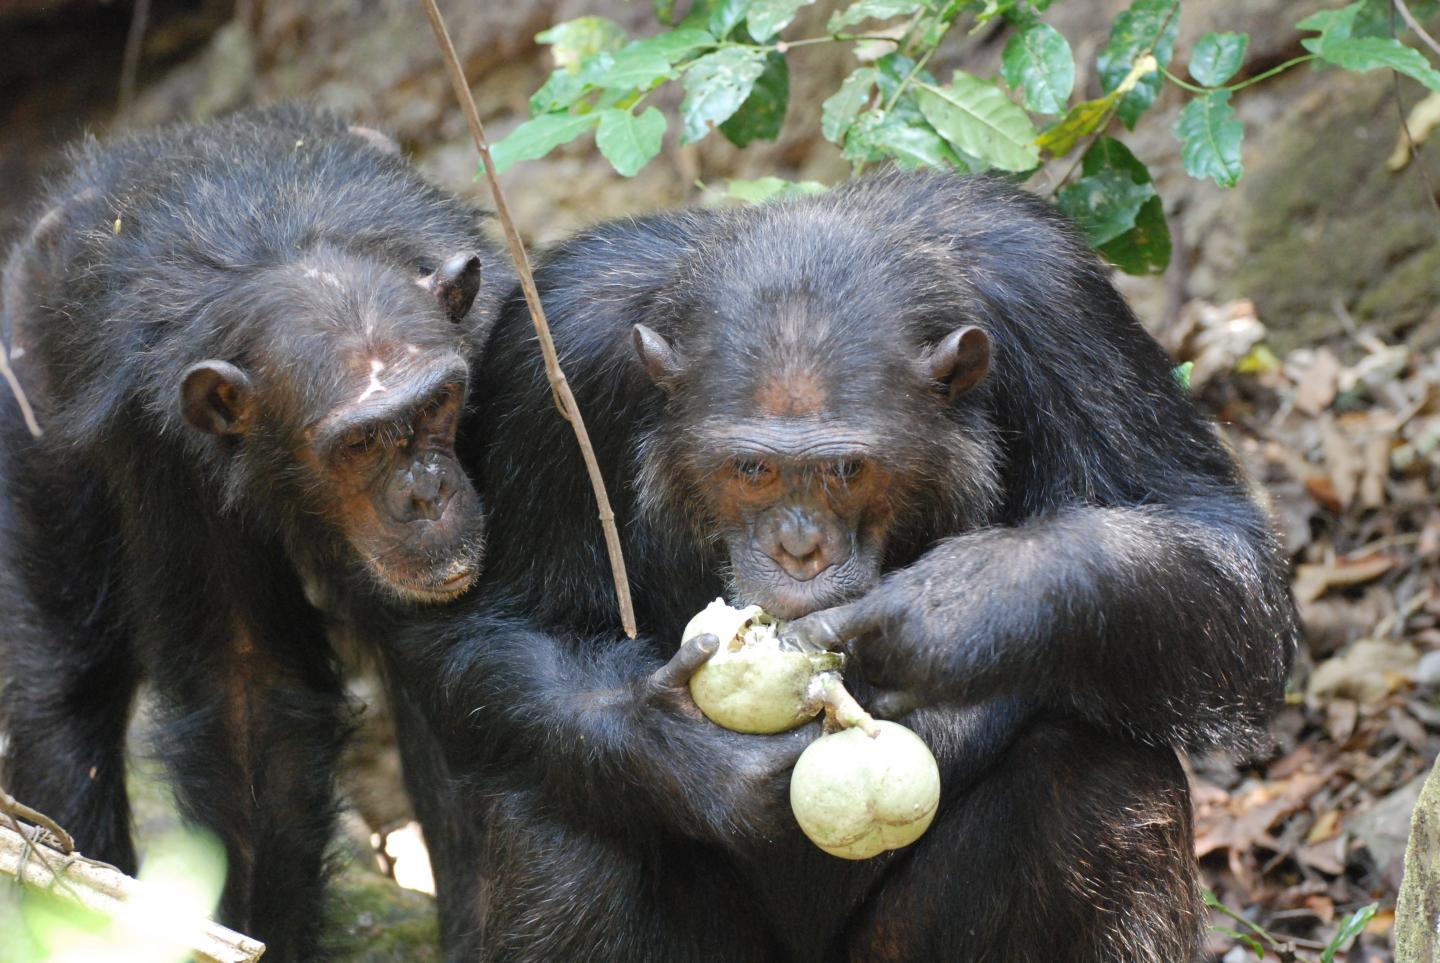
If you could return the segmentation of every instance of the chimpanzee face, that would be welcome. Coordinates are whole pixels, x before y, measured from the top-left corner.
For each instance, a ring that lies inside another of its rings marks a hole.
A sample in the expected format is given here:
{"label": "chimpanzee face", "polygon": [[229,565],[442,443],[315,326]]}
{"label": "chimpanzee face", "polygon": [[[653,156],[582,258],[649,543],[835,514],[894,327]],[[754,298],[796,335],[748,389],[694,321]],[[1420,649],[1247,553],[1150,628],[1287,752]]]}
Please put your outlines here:
{"label": "chimpanzee face", "polygon": [[750,375],[730,370],[718,374],[715,364],[694,365],[650,328],[636,326],[635,345],[651,377],[672,396],[666,416],[686,422],[684,431],[672,433],[666,456],[676,462],[665,469],[666,484],[683,484],[706,532],[725,547],[734,595],[781,618],[794,618],[853,599],[877,582],[895,524],[931,496],[922,490],[926,483],[940,483],[944,472],[929,468],[944,442],[925,430],[950,401],[979,383],[988,367],[989,340],[979,328],[964,327],[895,366],[894,383],[875,378],[876,388],[842,386],[795,351],[771,371]]}
{"label": "chimpanzee face", "polygon": [[[479,259],[468,253],[452,258],[430,275],[416,279],[375,278],[373,264],[359,272],[342,263],[300,267],[260,301],[258,329],[270,335],[245,366],[209,359],[188,368],[181,389],[182,410],[191,427],[233,442],[237,458],[232,470],[245,475],[248,489],[267,488],[250,503],[283,501],[294,552],[314,555],[346,557],[384,591],[413,601],[437,602],[464,592],[477,578],[483,554],[484,517],[478,495],[459,466],[453,446],[468,383],[468,370],[454,321],[468,313],[479,283]],[[263,324],[279,312],[284,320]]]}

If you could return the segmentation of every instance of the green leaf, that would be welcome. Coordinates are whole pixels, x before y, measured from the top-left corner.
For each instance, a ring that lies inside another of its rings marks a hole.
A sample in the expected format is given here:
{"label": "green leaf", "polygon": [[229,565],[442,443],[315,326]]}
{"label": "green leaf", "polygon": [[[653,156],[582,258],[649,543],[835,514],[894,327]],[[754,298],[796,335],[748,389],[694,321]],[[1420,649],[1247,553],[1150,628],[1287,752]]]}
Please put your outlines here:
{"label": "green leaf", "polygon": [[1182,159],[1188,174],[1198,179],[1211,176],[1221,187],[1233,187],[1242,176],[1241,149],[1244,127],[1229,103],[1231,92],[1227,90],[1216,90],[1193,100],[1183,109],[1175,125],[1175,133],[1182,143]]}
{"label": "green leaf", "polygon": [[545,83],[531,96],[529,103],[530,115],[534,117],[543,114],[567,109],[579,100],[586,92],[588,86],[579,75],[563,68],[558,68],[550,74]]}
{"label": "green leaf", "polygon": [[[1377,36],[1390,37],[1395,35],[1391,25],[1395,15],[1392,0],[1366,0],[1353,23],[1352,36]],[[1407,0],[1407,4],[1413,16],[1422,24],[1427,23],[1440,9],[1440,0]],[[1407,29],[1403,20],[1395,20],[1394,24],[1402,33]]]}
{"label": "green leaf", "polygon": [[1036,24],[1012,35],[1005,48],[1002,61],[1002,76],[1011,88],[1023,88],[1025,105],[1031,111],[1044,114],[1058,114],[1064,111],[1074,85],[1075,66],[1072,52],[1064,36],[1057,29],[1042,23]]}
{"label": "green leaf", "polygon": [[1380,68],[1390,68],[1415,79],[1431,89],[1440,91],[1440,73],[1433,69],[1419,51],[1405,45],[1393,37],[1354,36],[1358,17],[1366,6],[1367,0],[1358,1],[1338,10],[1323,10],[1301,20],[1297,25],[1298,29],[1319,31],[1319,36],[1304,38],[1301,45],[1324,61],[1341,68],[1359,72]]}
{"label": "green leaf", "polygon": [[832,34],[842,32],[845,28],[869,19],[884,20],[915,14],[925,8],[924,0],[860,0],[844,10],[831,16],[827,24],[827,31]]}
{"label": "green leaf", "polygon": [[672,66],[697,49],[716,45],[716,39],[705,30],[694,28],[679,28],[661,34],[635,41],[625,48],[623,53],[638,53],[642,51],[662,57]]}
{"label": "green leaf", "polygon": [[829,189],[825,184],[815,181],[808,181],[791,182],[778,177],[767,176],[752,180],[727,180],[727,196],[750,203],[761,203],[768,200],[822,193]]}
{"label": "green leaf", "polygon": [[684,74],[683,82],[687,92],[681,106],[684,127],[681,144],[693,143],[705,137],[712,128],[730,118],[748,98],[758,79],[766,68],[766,52],[755,48],[727,47],[708,54],[695,61]]}
{"label": "green leaf", "polygon": [[737,25],[744,19],[753,0],[709,0],[708,14],[706,24],[710,33],[718,39],[725,39]]}
{"label": "green leaf", "polygon": [[794,18],[799,8],[811,4],[815,0],[752,0],[746,19],[747,30],[756,42],[765,42],[785,28]]}
{"label": "green leaf", "polygon": [[[1097,56],[1097,67],[1104,92],[1111,93],[1126,79],[1136,61],[1147,53],[1152,54],[1161,68],[1167,66],[1172,58],[1179,27],[1179,0],[1135,0],[1131,7],[1114,21],[1107,46]],[[1127,127],[1132,129],[1141,114],[1154,102],[1162,86],[1163,76],[1158,71],[1145,74],[1124,97],[1117,108],[1117,115]]]}
{"label": "green leaf", "polygon": [[868,144],[872,151],[895,159],[901,166],[943,169],[970,169],[968,164],[959,157],[946,141],[930,124],[920,109],[913,104],[901,103],[867,133]]}
{"label": "green leaf", "polygon": [[574,139],[594,126],[596,122],[596,114],[575,115],[564,113],[551,113],[536,117],[521,124],[506,137],[491,148],[491,155],[497,170],[502,172],[519,161],[535,159],[543,156],[555,148]]}
{"label": "green leaf", "polygon": [[668,25],[673,25],[675,12],[676,0],[653,0],[653,8],[657,19],[662,23]]}
{"label": "green leaf", "polygon": [[666,57],[652,50],[628,48],[615,53],[605,52],[597,54],[586,60],[578,75],[584,81],[593,86],[616,90],[647,90],[656,83],[671,76],[670,64]]}
{"label": "green leaf", "polygon": [[[1193,361],[1187,361],[1173,368],[1172,374],[1182,391],[1190,391],[1192,384],[1192,376],[1195,365]],[[1236,937],[1244,938],[1240,934],[1229,931]],[[1259,957],[1263,960],[1263,950]]]}
{"label": "green leaf", "polygon": [[551,52],[557,66],[575,72],[587,57],[599,52],[618,48],[624,43],[626,36],[624,29],[614,21],[600,16],[587,16],[558,24],[536,35],[535,42],[552,46]]}
{"label": "green leaf", "polygon": [[1190,75],[1200,86],[1217,87],[1227,82],[1242,66],[1250,38],[1247,34],[1211,32],[1202,37],[1196,44],[1192,53],[1189,68]]}
{"label": "green leaf", "polygon": [[721,133],[736,146],[743,148],[755,139],[776,140],[781,130],[788,105],[789,73],[786,57],[776,52],[770,52],[766,57],[763,71],[755,82],[751,92],[734,115],[720,125]]}
{"label": "green leaf", "polygon": [[1045,129],[1036,140],[1037,146],[1055,156],[1062,156],[1071,150],[1083,139],[1101,128],[1122,95],[1116,92],[1104,97],[1079,103],[1073,107],[1058,121]]}
{"label": "green leaf", "polygon": [[1145,166],[1120,141],[1107,137],[1099,137],[1088,149],[1082,161],[1082,174],[1088,177],[1108,169],[1126,175],[1135,184],[1147,187],[1151,196],[1138,210],[1132,229],[1097,247],[1099,253],[1124,273],[1135,275],[1158,274],[1168,267],[1172,254],[1172,243],[1161,199],[1151,186],[1152,178]]}
{"label": "green leaf", "polygon": [[823,102],[821,130],[825,138],[834,144],[841,144],[855,117],[870,98],[876,79],[876,69],[863,66],[852,72],[844,81],[838,91]]}
{"label": "green leaf", "polygon": [[1334,38],[1321,43],[1317,52],[1323,61],[1358,73],[1380,68],[1389,68],[1418,81],[1431,90],[1440,91],[1440,72],[1430,66],[1423,54],[1393,38],[1366,37]]}
{"label": "green leaf", "polygon": [[618,173],[626,177],[633,176],[660,152],[667,123],[662,113],[654,107],[649,107],[637,117],[627,110],[612,109],[598,113],[600,119],[595,141],[601,153]]}
{"label": "green leaf", "polygon": [[957,70],[949,88],[940,89],[923,83],[916,85],[916,97],[919,107],[935,130],[957,149],[978,158],[989,166],[1010,171],[1026,171],[1039,163],[1039,151],[1035,143],[1037,134],[1027,114],[1015,104],[995,85]]}
{"label": "green leaf", "polygon": [[1333,963],[1336,953],[1363,930],[1365,926],[1375,914],[1378,908],[1378,904],[1372,903],[1346,917],[1335,936],[1326,947],[1320,958],[1321,963]]}
{"label": "green leaf", "polygon": [[1057,205],[1086,232],[1092,246],[1098,247],[1123,235],[1134,227],[1141,207],[1156,194],[1152,185],[1135,183],[1127,173],[1112,169],[1106,169],[1080,179],[1062,189],[1057,198]]}

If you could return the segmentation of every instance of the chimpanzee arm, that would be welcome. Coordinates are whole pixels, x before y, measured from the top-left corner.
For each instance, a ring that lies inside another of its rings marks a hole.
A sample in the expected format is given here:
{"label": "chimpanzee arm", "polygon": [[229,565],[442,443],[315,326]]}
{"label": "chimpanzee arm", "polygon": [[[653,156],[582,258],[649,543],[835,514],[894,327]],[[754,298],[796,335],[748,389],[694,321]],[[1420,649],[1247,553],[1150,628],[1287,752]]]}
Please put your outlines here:
{"label": "chimpanzee arm", "polygon": [[657,827],[715,844],[740,846],[746,839],[771,838],[793,825],[788,806],[788,772],[800,752],[818,734],[813,726],[776,736],[745,735],[725,730],[703,718],[688,697],[687,679],[717,644],[712,636],[689,642],[667,664],[646,641],[610,637],[581,640],[552,635],[523,620],[509,619],[478,607],[462,617],[450,616],[404,630],[388,645],[391,668],[412,695],[420,698],[452,766],[465,773],[505,772],[507,783],[518,776],[550,804],[612,834],[654,837]]}
{"label": "chimpanzee arm", "polygon": [[1198,746],[1241,743],[1263,724],[1281,695],[1296,631],[1284,576],[1273,555],[1263,513],[1241,496],[1199,499],[1163,507],[1076,507],[1011,528],[997,528],[947,538],[912,566],[889,575],[876,590],[854,604],[818,614],[791,627],[794,639],[830,646],[852,638],[861,663],[876,681],[929,697],[971,701],[1012,691],[1035,693],[1049,705],[1071,709],[1100,724],[1153,741]]}

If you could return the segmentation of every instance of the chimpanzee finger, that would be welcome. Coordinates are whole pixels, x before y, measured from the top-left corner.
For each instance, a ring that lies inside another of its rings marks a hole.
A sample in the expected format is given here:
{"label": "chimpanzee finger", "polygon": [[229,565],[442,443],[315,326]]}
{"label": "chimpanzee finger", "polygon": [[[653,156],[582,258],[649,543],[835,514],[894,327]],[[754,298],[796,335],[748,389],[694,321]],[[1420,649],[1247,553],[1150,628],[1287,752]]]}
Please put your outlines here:
{"label": "chimpanzee finger", "polygon": [[652,673],[649,682],[652,688],[663,690],[677,689],[686,687],[691,677],[719,648],[719,638],[712,634],[706,634],[687,639],[667,663]]}
{"label": "chimpanzee finger", "polygon": [[879,718],[893,720],[904,716],[926,704],[927,700],[919,693],[908,690],[884,690],[875,694],[868,707],[871,714]]}
{"label": "chimpanzee finger", "polygon": [[834,650],[874,629],[871,619],[859,603],[852,603],[816,612],[791,622],[782,629],[780,635],[781,643],[806,651]]}

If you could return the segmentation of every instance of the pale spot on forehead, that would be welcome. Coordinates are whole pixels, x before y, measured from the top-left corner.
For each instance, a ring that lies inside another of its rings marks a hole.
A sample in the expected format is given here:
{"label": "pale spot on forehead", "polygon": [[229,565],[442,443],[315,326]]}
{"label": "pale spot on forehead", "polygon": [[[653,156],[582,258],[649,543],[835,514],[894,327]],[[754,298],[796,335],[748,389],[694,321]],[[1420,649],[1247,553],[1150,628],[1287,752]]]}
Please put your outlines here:
{"label": "pale spot on forehead", "polygon": [[411,355],[415,355],[419,353],[421,349],[417,346],[412,344],[407,344],[404,346],[407,353]]}
{"label": "pale spot on forehead", "polygon": [[370,373],[369,384],[356,400],[357,404],[365,401],[375,394],[388,391],[387,387],[380,381],[379,374],[385,370],[386,366],[380,359],[372,358],[370,362]]}
{"label": "pale spot on forehead", "polygon": [[773,416],[799,416],[810,415],[820,411],[825,407],[828,393],[814,372],[801,370],[792,372],[778,371],[760,381],[755,391],[754,400],[760,414]]}
{"label": "pale spot on forehead", "polygon": [[306,278],[320,281],[337,289],[341,289],[342,285],[339,279],[334,273],[318,269],[312,266],[304,269],[303,273]]}

